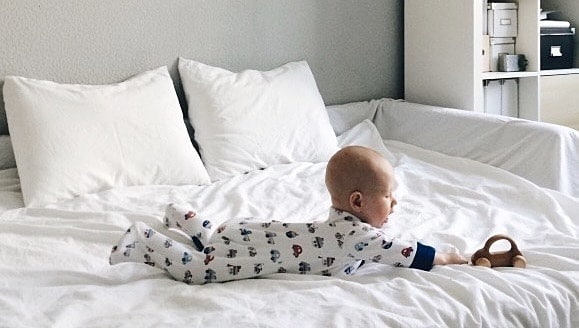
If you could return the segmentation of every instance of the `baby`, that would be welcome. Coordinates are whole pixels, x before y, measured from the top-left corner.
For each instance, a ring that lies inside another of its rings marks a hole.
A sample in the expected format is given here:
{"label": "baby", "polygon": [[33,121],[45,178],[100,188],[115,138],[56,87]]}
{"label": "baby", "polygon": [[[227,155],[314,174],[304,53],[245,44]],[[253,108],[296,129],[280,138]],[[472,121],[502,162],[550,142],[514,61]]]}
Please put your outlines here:
{"label": "baby", "polygon": [[210,219],[202,217],[189,207],[172,204],[168,205],[164,221],[167,227],[180,229],[191,238],[193,246],[179,243],[139,222],[130,227],[111,253],[110,263],[131,262],[145,263],[165,270],[177,280],[192,284],[200,284],[250,278],[275,273],[318,274],[329,276],[341,273],[352,274],[365,262],[372,262],[428,270],[434,265],[468,263],[462,256],[452,253],[438,253],[431,247],[415,241],[404,241],[387,238],[380,229],[397,204],[392,192],[395,180],[392,165],[375,150],[359,146],[352,146],[341,149],[329,160],[326,171],[326,184],[331,197],[332,206],[327,221],[307,223],[286,223],[278,221],[257,221],[250,219],[231,220],[214,227]]}

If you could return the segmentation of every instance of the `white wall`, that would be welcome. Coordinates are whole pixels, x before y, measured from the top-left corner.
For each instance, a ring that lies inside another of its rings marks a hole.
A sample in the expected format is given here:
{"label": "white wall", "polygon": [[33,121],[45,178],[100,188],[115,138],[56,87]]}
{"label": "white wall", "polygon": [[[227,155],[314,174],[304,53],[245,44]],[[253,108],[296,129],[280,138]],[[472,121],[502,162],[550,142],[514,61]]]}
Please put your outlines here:
{"label": "white wall", "polygon": [[[86,83],[99,84],[116,82],[142,71],[164,65],[169,66],[182,102],[183,98],[176,68],[177,58],[181,56],[232,70],[252,69],[269,69],[289,61],[305,59],[311,66],[325,102],[332,104],[383,97],[403,97],[403,73],[402,0],[121,0],[0,0],[0,85],[5,75],[19,75],[68,83]],[[0,100],[0,133],[7,133],[3,105]]]}

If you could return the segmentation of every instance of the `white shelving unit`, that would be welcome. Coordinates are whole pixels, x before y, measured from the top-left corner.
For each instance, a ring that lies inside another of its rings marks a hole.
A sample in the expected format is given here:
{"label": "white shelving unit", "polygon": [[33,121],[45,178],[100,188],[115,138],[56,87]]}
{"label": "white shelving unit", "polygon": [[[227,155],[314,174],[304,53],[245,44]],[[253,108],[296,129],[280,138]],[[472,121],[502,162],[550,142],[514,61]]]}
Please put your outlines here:
{"label": "white shelving unit", "polygon": [[540,82],[541,76],[579,73],[579,69],[540,71],[540,44],[539,17],[541,5],[540,0],[526,0],[510,1],[518,3],[518,33],[515,45],[516,54],[524,54],[529,63],[525,72],[482,72],[482,58],[483,10],[483,0],[405,0],[404,15],[405,63],[405,99],[409,101],[439,106],[484,112],[483,81],[488,80],[518,78],[518,91],[519,117],[532,120],[541,120]]}

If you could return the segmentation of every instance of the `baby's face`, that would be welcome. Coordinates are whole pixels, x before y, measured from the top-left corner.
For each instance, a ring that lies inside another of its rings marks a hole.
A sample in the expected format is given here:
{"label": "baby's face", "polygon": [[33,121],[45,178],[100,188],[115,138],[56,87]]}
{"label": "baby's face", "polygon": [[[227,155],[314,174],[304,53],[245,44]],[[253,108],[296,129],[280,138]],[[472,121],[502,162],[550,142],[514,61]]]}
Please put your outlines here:
{"label": "baby's face", "polygon": [[364,221],[374,227],[379,228],[383,226],[388,220],[389,215],[393,212],[393,208],[397,203],[390,187],[390,189],[382,191],[378,191],[367,194],[364,194],[365,204],[363,211]]}
{"label": "baby's face", "polygon": [[362,211],[363,220],[374,227],[379,228],[383,226],[388,220],[389,215],[393,212],[393,208],[398,203],[393,194],[395,179],[392,166],[384,160],[381,160],[379,165],[378,172],[374,179],[372,188],[367,190],[362,191],[364,201]]}

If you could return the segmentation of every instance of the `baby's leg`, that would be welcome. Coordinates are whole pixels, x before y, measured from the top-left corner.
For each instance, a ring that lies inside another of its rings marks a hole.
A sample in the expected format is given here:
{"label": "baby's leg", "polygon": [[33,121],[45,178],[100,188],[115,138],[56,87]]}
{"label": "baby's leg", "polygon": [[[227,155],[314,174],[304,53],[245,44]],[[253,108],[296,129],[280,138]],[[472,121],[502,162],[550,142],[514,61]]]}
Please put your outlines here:
{"label": "baby's leg", "polygon": [[198,251],[203,250],[205,244],[207,244],[212,232],[212,223],[210,220],[201,218],[197,215],[196,211],[190,207],[186,205],[169,204],[166,209],[164,220],[165,226],[169,228],[177,228],[189,235]]}
{"label": "baby's leg", "polygon": [[209,245],[203,252],[199,252],[188,246],[172,240],[163,234],[152,229],[144,223],[137,222],[129,229],[113,249],[110,256],[110,263],[115,264],[126,262],[144,263],[167,271],[174,279],[191,284],[201,284],[243,279],[279,272],[286,272],[285,265],[279,260],[280,252],[269,247],[259,248],[238,243],[227,244],[221,243]]}
{"label": "baby's leg", "polygon": [[110,264],[116,264],[124,262],[129,262],[144,263],[154,267],[166,270],[174,279],[190,283],[204,283],[201,273],[191,274],[200,269],[205,255],[198,252],[187,246],[173,240],[159,232],[154,230],[142,222],[138,222],[131,226],[117,244],[112,250],[109,260]]}

